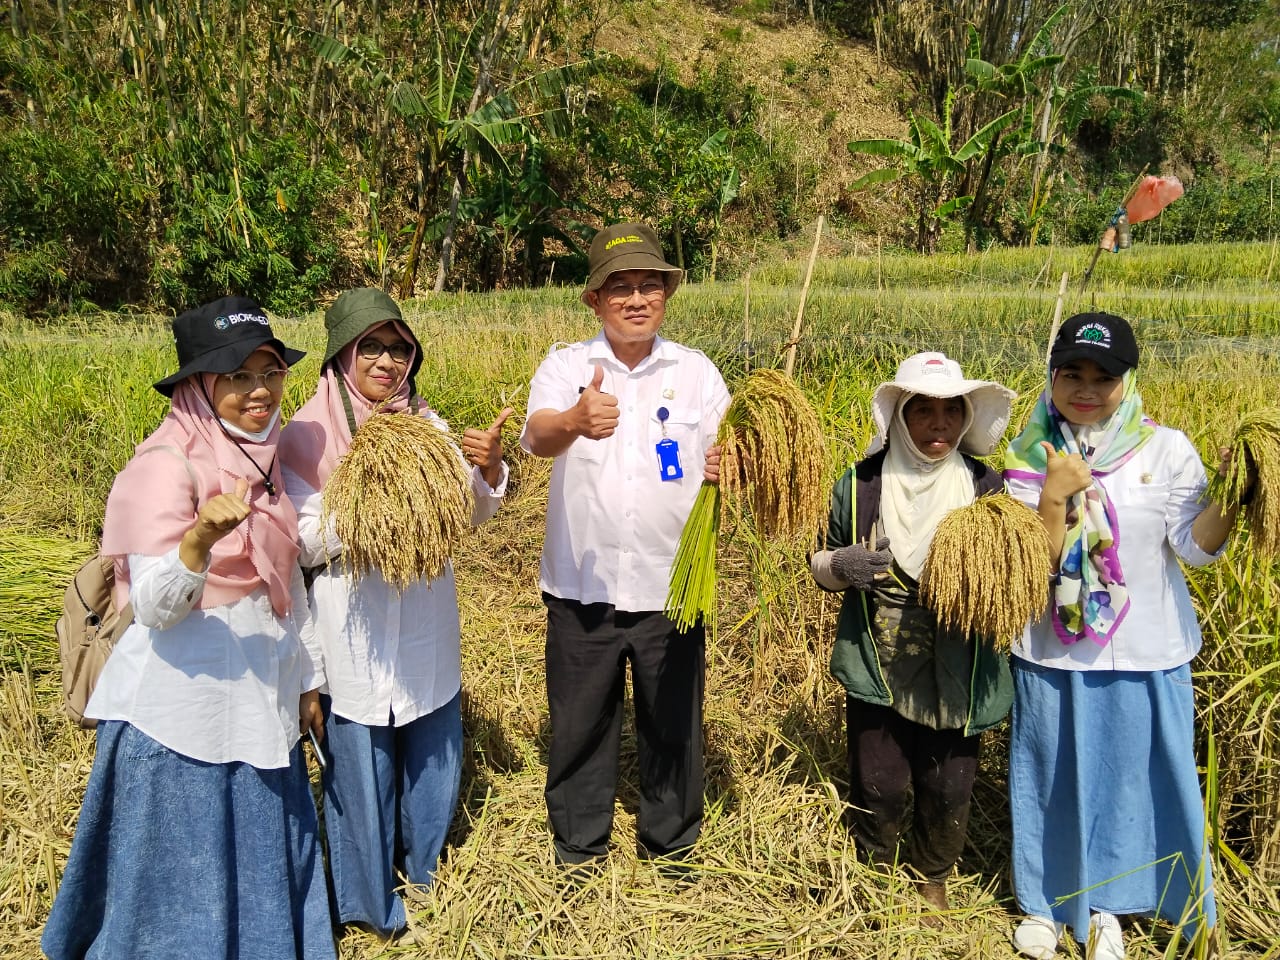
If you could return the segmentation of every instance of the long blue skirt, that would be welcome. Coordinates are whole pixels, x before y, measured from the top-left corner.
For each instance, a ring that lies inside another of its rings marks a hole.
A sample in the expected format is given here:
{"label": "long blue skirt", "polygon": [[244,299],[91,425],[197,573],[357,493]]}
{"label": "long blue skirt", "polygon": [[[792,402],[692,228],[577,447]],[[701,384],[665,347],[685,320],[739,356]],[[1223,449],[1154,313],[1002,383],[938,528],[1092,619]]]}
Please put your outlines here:
{"label": "long blue skirt", "polygon": [[403,726],[368,726],[333,714],[328,696],[321,698],[326,717],[324,790],[325,830],[337,917],[341,923],[362,922],[386,937],[406,926],[405,905],[398,894],[400,869],[411,885],[430,885],[455,811],[461,782],[463,734],[459,692],[444,706]]}
{"label": "long blue skirt", "polygon": [[207,764],[175,753],[123,721],[105,721],[97,727],[96,754],[69,859],[40,945],[51,960],[94,958],[142,960],[226,960],[232,958],[328,960],[336,955],[317,837],[316,814],[300,746],[294,749],[289,768],[259,769],[245,763]]}
{"label": "long blue skirt", "polygon": [[1158,672],[1070,671],[1040,667],[1013,656],[1014,697],[1009,771],[1015,896],[1023,912],[1068,924],[1077,940],[1086,940],[1090,911],[1159,916],[1180,926],[1189,938],[1201,922],[1211,926],[1216,920],[1210,863],[1205,856],[1204,811],[1194,753],[1194,703],[1190,665]]}

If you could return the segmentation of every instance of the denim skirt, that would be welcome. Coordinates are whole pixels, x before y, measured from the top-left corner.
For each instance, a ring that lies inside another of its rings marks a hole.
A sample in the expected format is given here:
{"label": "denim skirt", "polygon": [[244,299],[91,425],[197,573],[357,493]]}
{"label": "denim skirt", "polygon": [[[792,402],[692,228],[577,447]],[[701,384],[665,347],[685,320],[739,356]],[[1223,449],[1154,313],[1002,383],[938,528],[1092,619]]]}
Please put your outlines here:
{"label": "denim skirt", "polygon": [[209,960],[234,958],[327,960],[336,956],[317,834],[317,818],[300,746],[295,746],[288,768],[259,769],[245,763],[204,763],[173,752],[124,721],[99,723],[95,757],[70,856],[40,945],[51,960],[102,958]]}
{"label": "denim skirt", "polygon": [[1090,911],[1161,916],[1192,936],[1198,925],[1216,923],[1210,863],[1205,854],[1205,815],[1194,751],[1194,703],[1190,664],[1164,671],[1067,671],[1037,666],[1015,656],[1010,659],[1015,683],[1008,781],[1012,814],[1014,892],[1023,912],[1065,923],[1079,942],[1087,938]]}

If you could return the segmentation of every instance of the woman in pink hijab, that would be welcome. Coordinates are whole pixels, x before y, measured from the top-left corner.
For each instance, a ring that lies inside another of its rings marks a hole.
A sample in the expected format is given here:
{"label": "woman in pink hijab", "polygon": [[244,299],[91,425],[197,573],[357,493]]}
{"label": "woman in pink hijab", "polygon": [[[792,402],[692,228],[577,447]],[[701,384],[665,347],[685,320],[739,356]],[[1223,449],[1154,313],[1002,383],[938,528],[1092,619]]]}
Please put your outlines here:
{"label": "woman in pink hijab", "polygon": [[[311,612],[325,664],[326,683],[321,699],[326,728],[325,829],[338,923],[358,924],[387,937],[407,927],[406,909],[397,887],[431,884],[459,793],[462,762],[460,623],[453,569],[399,591],[373,570],[354,583],[342,561],[343,546],[330,523],[322,524],[322,489],[363,422],[373,415],[421,415],[446,430],[447,426],[416,393],[414,379],[422,363],[422,348],[393,300],[379,289],[361,288],[343,293],[326,313],[327,344],[317,391],[285,428],[280,449],[287,491],[298,512],[303,566],[311,568]],[[474,525],[494,515],[507,488],[500,435],[509,408],[487,430],[469,429],[462,436],[460,453],[471,465]]]}
{"label": "woman in pink hijab", "polygon": [[303,356],[275,339],[263,310],[248,298],[227,297],[181,315],[173,323],[180,369],[154,386],[172,401],[170,411],[117,477],[107,502],[101,550],[115,562],[119,605],[131,601],[134,619],[107,661],[84,713],[99,720],[95,758],[68,863],[41,942],[51,960],[104,956],[198,960],[231,957],[334,958],[335,950],[317,837],[317,820],[299,740],[302,727],[321,733],[317,689],[323,679],[319,653],[308,648],[308,610],[298,565],[297,520],[277,463],[280,400],[289,367]]}

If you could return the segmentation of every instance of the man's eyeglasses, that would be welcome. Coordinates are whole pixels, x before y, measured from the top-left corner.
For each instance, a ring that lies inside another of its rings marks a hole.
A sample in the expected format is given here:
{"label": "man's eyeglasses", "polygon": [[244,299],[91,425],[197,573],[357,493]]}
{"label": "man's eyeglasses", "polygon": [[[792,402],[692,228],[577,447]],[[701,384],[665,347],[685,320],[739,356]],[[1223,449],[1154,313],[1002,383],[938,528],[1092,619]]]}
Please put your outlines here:
{"label": "man's eyeglasses", "polygon": [[256,390],[259,385],[263,385],[270,391],[274,393],[282,390],[288,373],[287,369],[273,369],[258,373],[245,370],[219,375],[230,384],[232,390],[239,394],[248,394]]}
{"label": "man's eyeglasses", "polygon": [[666,287],[662,280],[649,279],[637,284],[633,284],[621,281],[616,281],[605,284],[602,290],[606,299],[611,303],[618,304],[624,303],[632,297],[633,293],[637,292],[646,300],[653,300],[665,292]]}
{"label": "man's eyeglasses", "polygon": [[360,357],[367,360],[376,360],[382,356],[384,352],[390,355],[391,359],[397,363],[406,363],[413,354],[413,346],[407,342],[399,341],[390,344],[386,344],[374,338],[367,338],[358,343],[357,352]]}

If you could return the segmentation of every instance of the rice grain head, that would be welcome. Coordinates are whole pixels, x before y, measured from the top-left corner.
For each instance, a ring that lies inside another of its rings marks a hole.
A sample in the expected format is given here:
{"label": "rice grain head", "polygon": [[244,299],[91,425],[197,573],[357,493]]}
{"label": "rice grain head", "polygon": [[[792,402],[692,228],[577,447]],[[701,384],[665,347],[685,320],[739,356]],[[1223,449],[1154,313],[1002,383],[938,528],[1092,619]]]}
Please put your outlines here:
{"label": "rice grain head", "polygon": [[1043,614],[1047,601],[1051,561],[1048,537],[1036,512],[1007,494],[979,497],[973,504],[948,513],[937,527],[921,576],[919,593],[924,604],[936,612],[940,623],[972,636],[988,638],[998,649],[1006,650],[1030,622]]}
{"label": "rice grain head", "polygon": [[343,561],[355,581],[376,568],[386,581],[401,591],[421,579],[439,576],[463,535],[469,530],[472,508],[468,471],[449,433],[429,419],[409,414],[384,414],[372,416],[357,430],[349,450],[330,477],[323,491],[322,523],[333,517],[337,534],[344,546]]}
{"label": "rice grain head", "polygon": [[[1265,558],[1280,557],[1280,408],[1267,408],[1247,415],[1240,421],[1231,443],[1232,461],[1226,476],[1214,473],[1205,497],[1227,507],[1241,507],[1254,549]],[[1252,498],[1248,504],[1240,504],[1248,486],[1250,465],[1256,470],[1256,480]]]}

